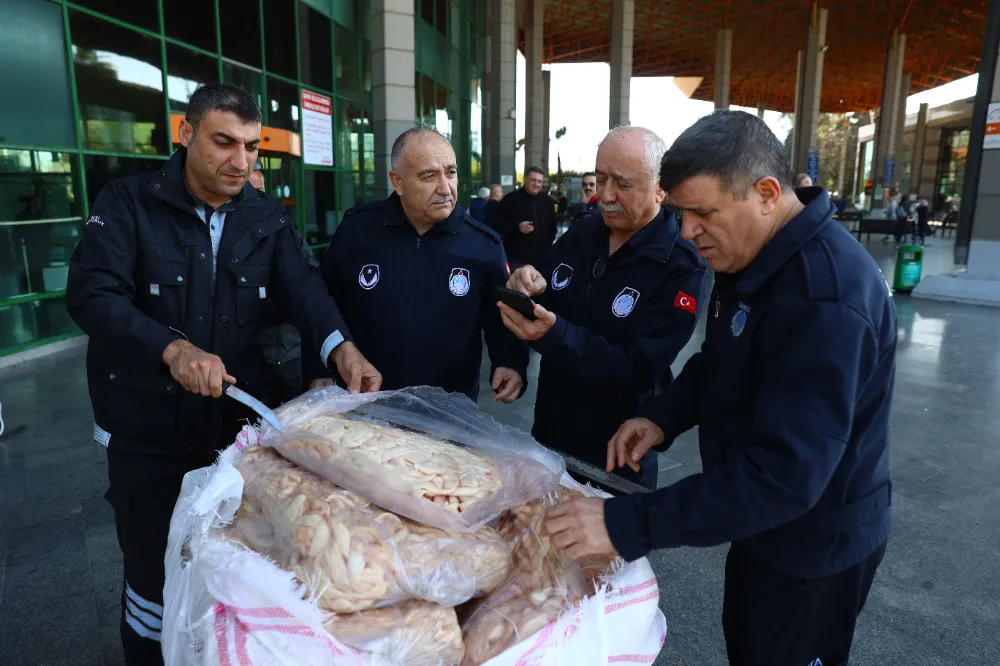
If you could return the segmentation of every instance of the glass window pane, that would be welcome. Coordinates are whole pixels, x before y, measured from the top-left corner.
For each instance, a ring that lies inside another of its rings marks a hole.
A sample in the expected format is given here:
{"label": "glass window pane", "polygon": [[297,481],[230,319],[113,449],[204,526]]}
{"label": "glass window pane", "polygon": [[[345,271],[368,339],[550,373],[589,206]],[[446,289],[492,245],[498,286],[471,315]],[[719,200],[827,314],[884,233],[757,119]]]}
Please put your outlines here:
{"label": "glass window pane", "polygon": [[204,0],[163,0],[164,26],[166,36],[182,41],[215,54],[218,50],[215,15],[212,2]]}
{"label": "glass window pane", "polygon": [[262,75],[259,71],[255,71],[229,62],[223,62],[223,82],[237,85],[245,89],[253,95],[258,105],[263,109],[263,92]]}
{"label": "glass window pane", "polygon": [[338,117],[336,142],[337,146],[337,158],[335,162],[336,167],[342,169],[350,169],[356,171],[360,169],[360,150],[361,140],[359,136],[364,120],[363,115],[359,106],[342,100],[338,100]]}
{"label": "glass window pane", "polygon": [[446,36],[448,35],[447,27],[448,19],[448,4],[447,0],[435,0],[435,14],[434,27],[441,35]]}
{"label": "glass window pane", "polygon": [[257,1],[248,2],[244,0],[219,0],[219,14],[222,26],[221,35],[223,56],[258,68],[262,67],[261,35],[259,7]]}
{"label": "glass window pane", "polygon": [[338,24],[335,28],[335,35],[334,44],[336,55],[335,73],[336,77],[336,92],[341,95],[357,98],[359,91],[359,63],[358,40],[356,34]]}
{"label": "glass window pane", "polygon": [[296,171],[297,158],[278,154],[261,155],[260,159],[263,169],[266,194],[281,201],[292,220],[296,219],[297,192]]}
{"label": "glass window pane", "polygon": [[363,41],[361,54],[362,70],[361,74],[363,83],[362,88],[366,104],[371,106],[371,102],[370,97],[372,93],[371,50],[371,41]]}
{"label": "glass window pane", "polygon": [[331,171],[306,171],[304,173],[304,190],[306,214],[305,223],[305,235],[307,242],[311,245],[327,244],[338,226],[342,212],[336,206],[336,174]]}
{"label": "glass window pane", "polygon": [[333,91],[332,25],[330,19],[305,5],[299,5],[299,42],[302,80],[311,86]]}
{"label": "glass window pane", "polygon": [[294,0],[263,0],[264,25],[266,65],[267,71],[292,79],[297,79],[295,13]]}
{"label": "glass window pane", "polygon": [[0,149],[0,299],[30,293],[61,290],[65,288],[66,268],[69,257],[78,240],[80,224],[80,206],[75,193],[76,174],[73,161],[69,153]]}
{"label": "glass window pane", "polygon": [[63,298],[50,298],[48,299],[0,307],[0,349],[7,349],[53,337],[80,332],[69,316]]}
{"label": "glass window pane", "polygon": [[0,104],[0,142],[36,145],[76,147],[61,9],[59,5],[33,0],[4,0],[4,20],[0,22],[0,88],[3,100]]}
{"label": "glass window pane", "polygon": [[[273,127],[298,132],[300,131],[300,103],[298,91],[298,87],[275,78],[268,76],[267,88],[269,103],[267,125]],[[266,148],[266,143],[262,145],[262,149]]]}
{"label": "glass window pane", "polygon": [[109,181],[119,177],[157,170],[163,167],[166,160],[142,158],[128,158],[98,155],[84,155],[88,204],[92,207],[97,196],[103,188]]}
{"label": "glass window pane", "polygon": [[158,41],[138,33],[77,12],[69,12],[79,106],[84,128],[84,145],[88,149],[151,154],[163,153],[167,146],[160,49]]}
{"label": "glass window pane", "polygon": [[218,78],[218,65],[215,59],[169,43],[166,45],[167,55],[168,81],[168,94],[171,112],[182,113],[186,111],[188,101],[195,90],[202,85],[216,82]]}
{"label": "glass window pane", "polygon": [[99,12],[111,17],[156,33],[160,32],[158,19],[157,0],[129,0],[125,2],[118,0],[74,0],[74,4]]}

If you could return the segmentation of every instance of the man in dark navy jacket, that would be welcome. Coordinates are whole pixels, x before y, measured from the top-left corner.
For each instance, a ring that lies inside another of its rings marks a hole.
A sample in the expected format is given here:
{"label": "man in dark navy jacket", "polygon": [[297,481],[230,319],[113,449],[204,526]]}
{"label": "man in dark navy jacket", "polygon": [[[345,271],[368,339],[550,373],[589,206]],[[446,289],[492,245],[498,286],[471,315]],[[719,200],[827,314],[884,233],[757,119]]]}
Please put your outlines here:
{"label": "man in dark navy jacket", "polygon": [[[639,126],[612,129],[598,149],[596,167],[601,212],[576,222],[554,245],[551,265],[519,267],[513,274],[508,285],[545,303],[536,305],[537,321],[530,321],[506,305],[501,306],[507,326],[542,355],[533,432],[538,441],[601,468],[606,462],[607,442],[623,421],[636,415],[640,406],[655,392],[664,390],[671,382],[670,366],[693,333],[706,272],[692,245],[681,238],[674,215],[661,206],[664,194],[658,185],[658,165],[666,146],[656,134]],[[655,489],[658,468],[655,453],[641,459],[641,470],[621,470],[625,477]]]}
{"label": "man in dark navy jacket", "polygon": [[691,358],[669,392],[645,405],[638,418],[625,423],[608,445],[608,465],[631,465],[651,448],[669,446],[677,435],[698,425],[703,471],[653,493],[577,503],[552,511],[546,522],[554,541],[574,555],[613,550],[632,561],[654,549],[732,543],[727,560],[723,625],[731,665],[846,665],[857,620],[884,552],[891,524],[888,433],[895,367],[896,315],[891,295],[876,263],[833,217],[835,208],[821,187],[793,190],[782,144],[755,115],[719,110],[683,132],[662,160],[661,181],[671,204],[683,212],[683,236],[692,240],[717,276],[702,351]]}
{"label": "man in dark navy jacket", "polygon": [[[448,140],[431,128],[417,127],[401,134],[393,144],[391,179],[395,192],[385,200],[356,206],[346,213],[323,258],[321,269],[330,292],[337,300],[359,349],[381,370],[385,390],[427,384],[477,399],[484,333],[492,365],[490,379],[496,400],[511,403],[521,395],[526,384],[528,348],[503,327],[495,306],[496,288],[504,285],[509,275],[502,242],[496,232],[470,216],[456,203],[457,169],[455,154]],[[313,358],[312,386],[324,383],[322,365]]]}
{"label": "man in dark navy jacket", "polygon": [[261,133],[261,114],[251,95],[234,85],[210,85],[194,92],[179,133],[182,146],[160,170],[110,182],[97,198],[71,261],[67,289],[67,309],[89,338],[87,373],[95,420],[94,439],[108,448],[109,500],[115,512],[116,530],[124,558],[121,634],[127,664],[162,664],[159,642],[163,610],[164,558],[170,519],[184,473],[213,463],[217,451],[232,442],[245,419],[256,416],[234,400],[220,398],[225,380],[258,395],[265,389],[265,366],[259,339],[269,301],[273,300],[317,350],[317,363],[333,361],[355,390],[378,390],[380,376],[351,343],[335,304],[300,250],[300,239],[281,203],[266,197],[248,184],[249,169],[256,159]]}

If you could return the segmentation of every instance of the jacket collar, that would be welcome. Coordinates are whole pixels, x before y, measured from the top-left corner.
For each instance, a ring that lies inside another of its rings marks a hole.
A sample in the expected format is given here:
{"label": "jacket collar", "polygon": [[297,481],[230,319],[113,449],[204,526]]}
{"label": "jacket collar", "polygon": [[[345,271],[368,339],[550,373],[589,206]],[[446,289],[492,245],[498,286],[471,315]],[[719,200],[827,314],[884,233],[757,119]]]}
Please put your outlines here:
{"label": "jacket collar", "polygon": [[[622,256],[620,260],[626,262],[641,257],[647,257],[666,263],[679,235],[679,228],[673,213],[661,205],[659,212],[653,219],[635,234],[612,257]],[[593,226],[595,237],[599,238],[602,245],[602,256],[607,257],[609,236],[609,230],[602,219],[601,224]],[[627,246],[628,250],[623,252]]]}
{"label": "jacket collar", "polygon": [[[187,210],[192,210],[197,206],[206,204],[195,197],[188,188],[184,175],[184,167],[186,160],[186,149],[182,147],[176,150],[157,175],[155,175],[149,187],[150,192],[167,202],[179,208]],[[245,202],[261,199],[261,194],[247,182],[242,191],[227,204],[232,204],[233,209]]]}
{"label": "jacket collar", "polygon": [[785,225],[765,246],[737,280],[734,290],[751,295],[768,279],[778,271],[809,241],[821,232],[825,225],[830,224],[836,208],[830,201],[828,194],[822,187],[798,188],[796,194],[805,207],[802,211]]}
{"label": "jacket collar", "polygon": [[[397,193],[393,192],[386,200],[392,213],[386,216],[384,223],[416,230],[406,216]],[[457,202],[449,217],[431,228],[429,232],[438,231],[456,233],[460,230],[466,216],[466,210]]]}

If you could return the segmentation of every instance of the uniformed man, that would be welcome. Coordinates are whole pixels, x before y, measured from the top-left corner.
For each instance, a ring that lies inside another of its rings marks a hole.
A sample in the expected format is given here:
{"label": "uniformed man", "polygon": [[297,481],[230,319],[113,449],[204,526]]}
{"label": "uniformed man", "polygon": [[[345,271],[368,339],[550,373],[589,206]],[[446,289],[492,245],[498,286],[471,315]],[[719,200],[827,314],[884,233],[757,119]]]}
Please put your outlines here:
{"label": "uniformed man", "polygon": [[[508,285],[535,298],[537,321],[530,321],[506,305],[501,305],[505,324],[542,355],[532,435],[541,443],[600,467],[605,466],[608,439],[654,392],[663,390],[671,382],[670,366],[694,331],[706,271],[692,244],[680,238],[675,215],[661,206],[664,195],[658,184],[658,167],[666,145],[654,132],[633,126],[613,129],[599,145],[596,168],[600,212],[575,223],[554,245],[552,263],[542,267],[525,266],[515,270]],[[639,471],[621,470],[622,475],[655,489],[657,469],[655,453],[643,458]]]}
{"label": "uniformed man", "polygon": [[599,198],[597,192],[597,178],[595,173],[591,172],[583,173],[582,180],[582,201],[572,207],[571,211],[574,221],[599,210]]}
{"label": "uniformed man", "polygon": [[702,351],[691,358],[669,392],[645,405],[639,418],[626,422],[608,445],[608,465],[632,465],[652,447],[667,447],[681,433],[698,425],[703,471],[653,493],[571,503],[548,514],[546,526],[555,543],[574,555],[616,551],[631,561],[654,549],[732,543],[727,560],[723,625],[731,665],[847,665],[856,622],[885,549],[891,523],[888,434],[897,334],[895,306],[876,263],[837,221],[827,193],[819,187],[794,190],[782,144],[757,117],[740,111],[717,111],[682,133],[662,160],[661,181],[671,204],[683,211],[683,236],[693,241],[716,275]]}
{"label": "uniformed man", "polygon": [[353,391],[378,390],[381,376],[346,338],[348,332],[318,273],[312,271],[300,251],[299,235],[280,202],[266,197],[248,184],[248,174],[258,154],[262,116],[251,95],[236,86],[215,84],[196,90],[179,129],[182,146],[159,171],[112,180],[97,198],[71,261],[66,301],[70,315],[89,337],[87,364],[89,388],[95,416],[94,438],[108,448],[109,501],[114,508],[117,534],[124,557],[121,634],[126,661],[129,665],[162,663],[159,641],[163,609],[164,559],[170,518],[185,472],[214,463],[216,451],[232,442],[243,421],[255,415],[233,399],[221,398],[224,381],[236,384],[253,395],[264,388],[264,362],[259,343],[260,328],[271,299],[348,380]]}
{"label": "uniformed man", "polygon": [[[392,145],[390,178],[395,192],[384,200],[355,206],[346,213],[324,256],[321,270],[331,294],[336,298],[358,346],[382,371],[384,390],[417,385],[436,386],[477,399],[484,333],[492,366],[490,378],[495,400],[511,403],[521,395],[526,383],[527,347],[506,330],[494,305],[497,287],[503,286],[508,278],[507,261],[499,236],[483,223],[470,217],[457,202],[457,166],[455,154],[448,140],[431,128],[417,127],[402,133]],[[330,382],[314,375],[314,385]]]}

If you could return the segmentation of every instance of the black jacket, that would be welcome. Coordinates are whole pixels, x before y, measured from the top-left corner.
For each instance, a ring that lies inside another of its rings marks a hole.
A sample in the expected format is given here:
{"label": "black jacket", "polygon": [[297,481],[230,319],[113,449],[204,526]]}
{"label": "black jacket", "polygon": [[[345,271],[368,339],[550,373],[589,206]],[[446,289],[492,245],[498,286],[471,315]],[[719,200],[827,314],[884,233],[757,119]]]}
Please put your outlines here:
{"label": "black jacket", "polygon": [[[544,306],[559,316],[553,328],[532,347],[542,354],[532,435],[542,443],[604,468],[608,441],[624,420],[633,417],[645,400],[671,382],[670,366],[693,334],[704,287],[705,267],[691,244],[679,237],[679,229],[672,213],[662,211],[609,258],[609,232],[600,215],[593,215],[574,224],[555,244],[553,264],[541,269],[549,284],[541,299]],[[595,264],[606,265],[599,277],[595,277]]]}
{"label": "black jacket", "polygon": [[[355,343],[382,374],[384,390],[420,385],[439,386],[447,391],[464,393],[474,400],[477,396],[484,334],[493,368],[508,367],[517,371],[526,380],[528,348],[502,325],[495,288],[506,284],[508,273],[503,247],[496,233],[471,217],[457,204],[450,217],[420,236],[406,218],[397,194],[384,200],[355,206],[346,213],[322,260],[322,273],[328,288],[342,308]],[[325,371],[306,353],[306,382],[311,381]]]}
{"label": "black jacket", "polygon": [[[294,325],[287,323],[288,318],[273,301],[269,306],[260,338],[260,342],[265,361],[270,364],[280,364],[301,358],[301,336],[298,330]],[[320,265],[314,256],[311,249],[304,238],[300,237],[300,248],[302,255],[312,267],[318,269]]]}
{"label": "black jacket", "polygon": [[259,339],[269,299],[273,300],[318,349],[335,330],[347,335],[343,322],[318,273],[311,268],[300,252],[300,239],[281,203],[246,185],[226,219],[217,259],[217,279],[213,280],[211,240],[208,227],[195,211],[195,202],[184,184],[183,167],[186,153],[182,148],[158,171],[118,179],[108,184],[97,198],[70,264],[66,301],[70,315],[90,338],[87,359],[89,388],[97,424],[112,435],[110,445],[174,454],[210,450],[230,444],[242,421],[253,414],[231,398],[206,398],[181,389],[161,360],[163,350],[182,335],[198,347],[220,356],[240,387],[252,394],[263,393],[263,360]]}
{"label": "black jacket", "polygon": [[640,412],[663,427],[668,446],[678,434],[698,425],[703,471],[653,493],[614,498],[606,503],[605,516],[611,539],[619,553],[631,561],[656,548],[737,544],[768,568],[794,577],[811,578],[835,574],[867,558],[887,539],[890,530],[889,419],[893,391],[897,329],[894,302],[876,262],[833,217],[835,209],[821,187],[797,189],[806,209],[781,229],[742,274],[718,275],[709,308],[706,340],[667,393],[648,402]]}
{"label": "black jacket", "polygon": [[[497,207],[493,222],[493,226],[503,239],[503,243],[512,266],[518,266],[526,264],[537,266],[546,264],[551,258],[552,246],[556,238],[555,203],[544,191],[532,196],[523,188],[506,194]],[[534,221],[534,231],[529,234],[522,234],[518,225],[523,221]]]}

